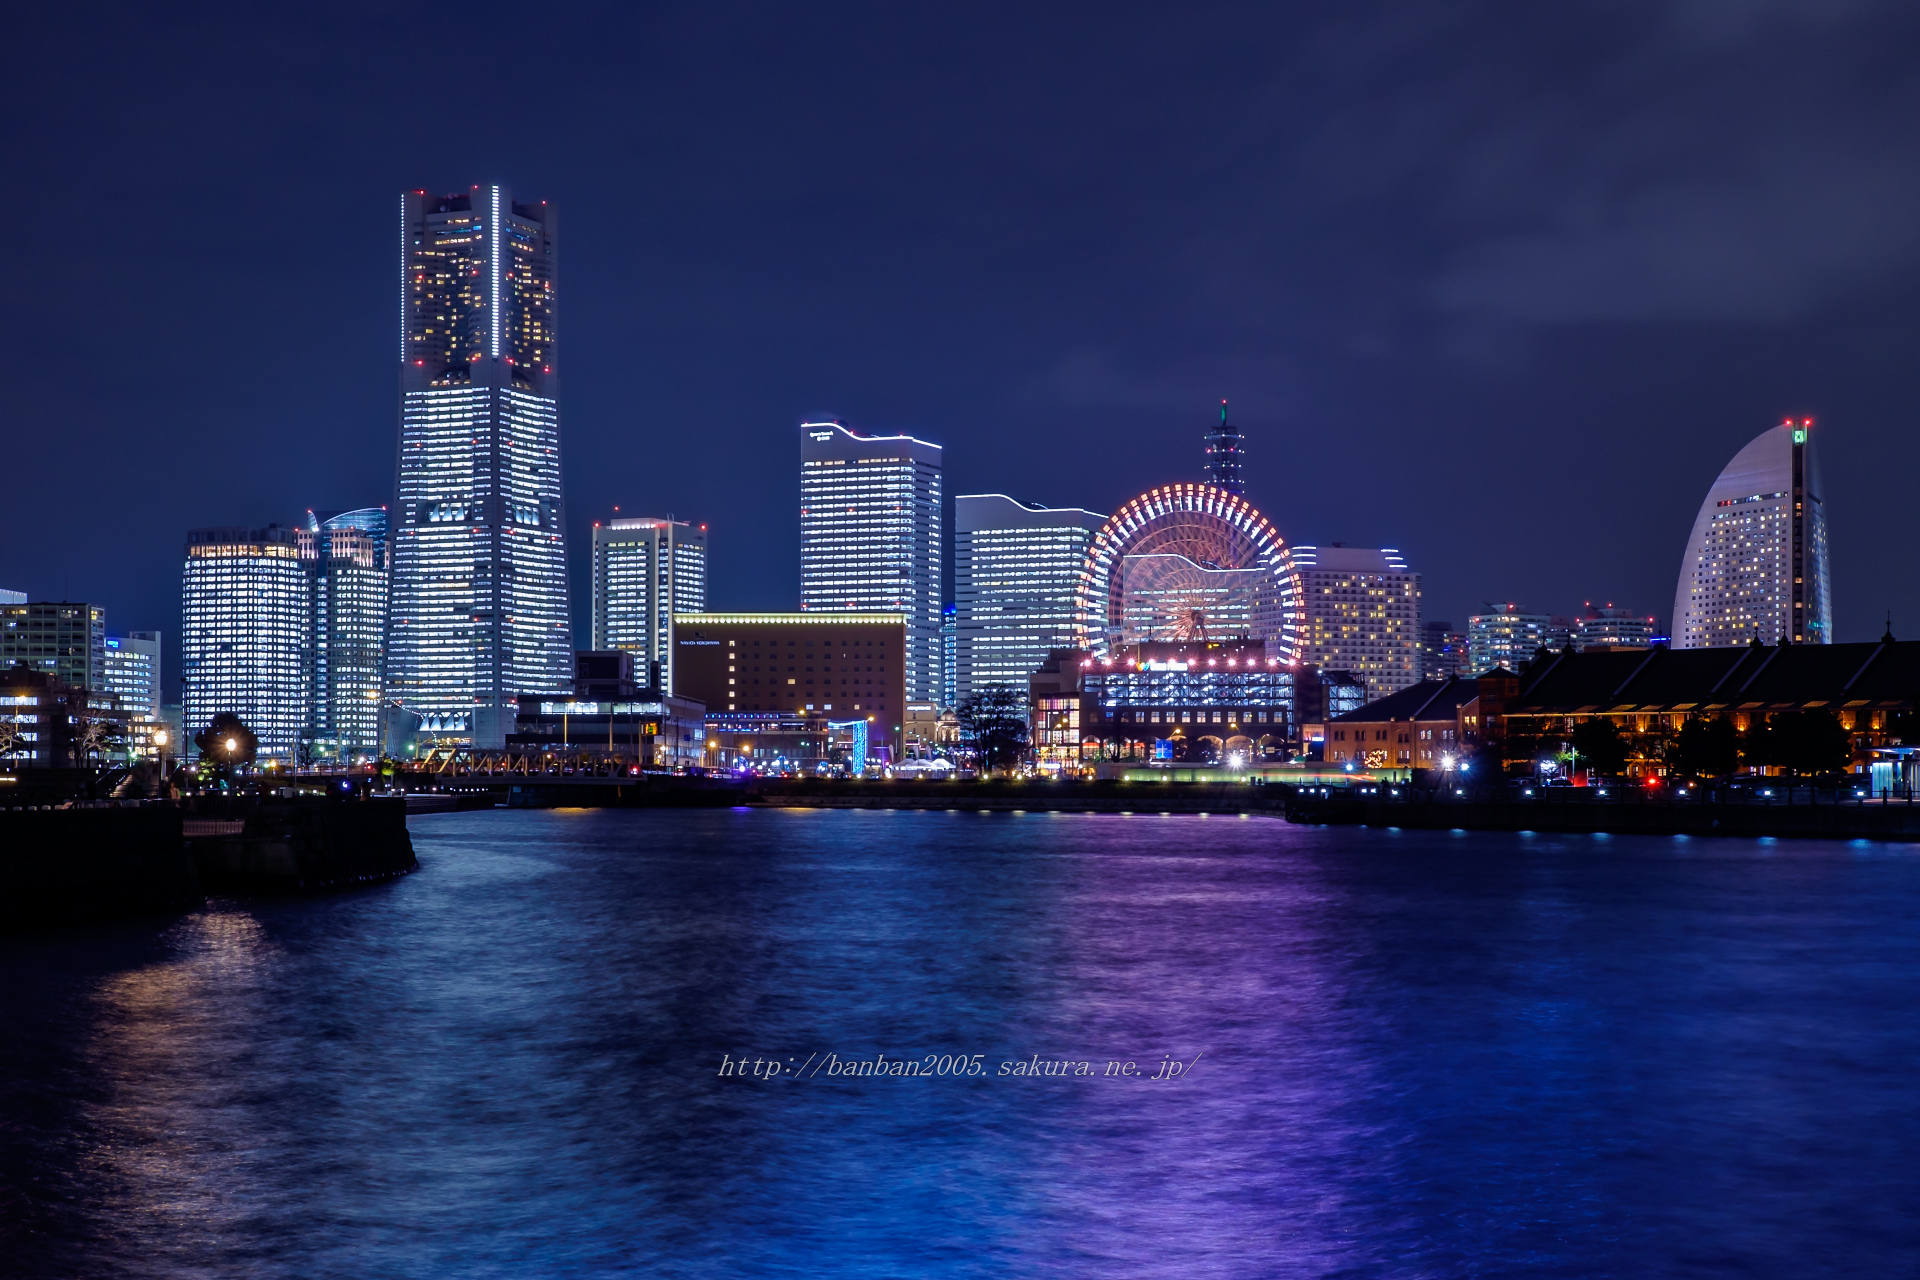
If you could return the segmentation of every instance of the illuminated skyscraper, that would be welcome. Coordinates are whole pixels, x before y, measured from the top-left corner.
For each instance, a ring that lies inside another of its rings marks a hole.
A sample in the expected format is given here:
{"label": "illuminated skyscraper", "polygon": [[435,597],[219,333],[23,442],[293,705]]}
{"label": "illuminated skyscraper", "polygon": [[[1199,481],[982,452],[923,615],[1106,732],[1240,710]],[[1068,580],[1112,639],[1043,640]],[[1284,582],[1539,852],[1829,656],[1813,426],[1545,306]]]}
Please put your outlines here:
{"label": "illuminated skyscraper", "polygon": [[309,748],[313,760],[346,763],[377,756],[384,668],[384,649],[389,587],[390,549],[387,509],[376,507],[338,513],[309,512],[300,547],[312,575],[313,632]]}
{"label": "illuminated skyscraper", "polygon": [[1719,647],[1759,642],[1832,643],[1832,628],[1827,529],[1819,472],[1811,437],[1811,419],[1788,420],[1751,440],[1721,472],[1701,505],[1684,555],[1675,595],[1671,643],[1674,648]]}
{"label": "illuminated skyscraper", "polygon": [[1420,574],[1411,571],[1398,550],[1327,546],[1294,548],[1294,564],[1300,576],[1305,622],[1301,659],[1326,670],[1344,670],[1366,682],[1369,699],[1380,699],[1421,681]]}
{"label": "illuminated skyscraper", "polygon": [[593,528],[591,647],[595,650],[624,650],[635,654],[642,682],[652,679],[648,663],[658,663],[661,688],[673,693],[672,617],[680,613],[705,613],[707,576],[707,527],[670,519],[620,518]]}
{"label": "illuminated skyscraper", "polygon": [[190,735],[206,727],[217,713],[237,714],[257,736],[259,759],[291,763],[310,712],[311,583],[295,530],[270,525],[262,529],[208,528],[189,531],[183,575],[183,623],[181,647],[186,732]]}
{"label": "illuminated skyscraper", "polygon": [[1239,496],[1244,493],[1243,463],[1244,459],[1244,438],[1238,427],[1228,422],[1227,403],[1224,399],[1221,403],[1220,421],[1210,428],[1205,438],[1207,459],[1206,468],[1207,483],[1232,495]]}
{"label": "illuminated skyscraper", "polygon": [[956,655],[953,697],[956,705],[989,685],[1009,685],[1022,690],[1051,650],[1075,645],[1077,592],[1087,553],[1106,516],[1091,511],[1028,506],[1002,494],[960,495],[955,498],[955,559]]}
{"label": "illuminated skyscraper", "polygon": [[552,205],[518,203],[504,187],[479,187],[446,197],[409,192],[402,199],[401,439],[387,654],[387,695],[422,717],[421,738],[497,748],[512,725],[516,695],[571,688],[573,653],[569,616],[560,474],[555,281],[558,225]]}
{"label": "illuminated skyscraper", "polygon": [[906,699],[912,702],[934,702],[941,696],[941,569],[942,447],[907,436],[860,437],[834,422],[802,424],[802,537],[801,610],[833,610],[906,614]]}

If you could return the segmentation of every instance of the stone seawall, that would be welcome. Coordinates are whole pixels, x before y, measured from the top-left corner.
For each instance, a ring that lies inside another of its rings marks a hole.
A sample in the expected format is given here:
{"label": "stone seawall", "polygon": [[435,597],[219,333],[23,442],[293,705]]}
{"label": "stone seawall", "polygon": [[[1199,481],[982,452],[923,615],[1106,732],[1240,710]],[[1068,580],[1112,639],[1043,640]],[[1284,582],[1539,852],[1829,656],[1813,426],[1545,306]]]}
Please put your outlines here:
{"label": "stone seawall", "polygon": [[1442,801],[1371,800],[1358,797],[1315,797],[1302,795],[1287,807],[1289,821],[1313,824],[1362,824],[1372,827],[1590,833],[1920,841],[1920,807],[1903,804],[1785,804],[1682,802],[1566,803],[1495,799]]}
{"label": "stone seawall", "polygon": [[265,801],[243,811],[199,813],[186,818],[185,840],[203,884],[210,891],[306,892],[389,879],[415,870],[417,863],[406,824],[406,801],[397,799],[354,801]]}
{"label": "stone seawall", "polygon": [[193,859],[183,844],[181,811],[171,806],[154,805],[135,808],[0,810],[0,930],[13,931],[188,910],[203,902],[202,886]]}

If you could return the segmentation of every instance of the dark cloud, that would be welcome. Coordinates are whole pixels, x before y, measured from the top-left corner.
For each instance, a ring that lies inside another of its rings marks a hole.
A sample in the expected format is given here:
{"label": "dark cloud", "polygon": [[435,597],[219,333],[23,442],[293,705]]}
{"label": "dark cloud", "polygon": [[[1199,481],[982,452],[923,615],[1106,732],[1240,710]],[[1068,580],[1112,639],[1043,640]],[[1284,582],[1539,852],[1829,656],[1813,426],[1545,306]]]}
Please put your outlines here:
{"label": "dark cloud", "polygon": [[786,607],[798,587],[794,423],[824,412],[945,441],[952,488],[1097,507],[1198,470],[1197,435],[1222,396],[1250,432],[1253,495],[1295,540],[1400,545],[1427,574],[1430,611],[1446,617],[1493,597],[1564,609],[1596,595],[1663,609],[1695,503],[1727,456],[1785,411],[1819,415],[1832,496],[1841,635],[1878,634],[1880,610],[1915,600],[1897,517],[1915,464],[1919,89],[1915,11],[1892,3],[1608,3],[1315,6],[502,6],[336,5],[307,10],[46,6],[14,17],[0,107],[15,242],[0,298],[5,437],[19,483],[0,507],[0,584],[105,600],[114,626],[177,626],[178,541],[185,527],[377,501],[392,488],[395,204],[398,189],[500,180],[561,205],[564,466],[577,537],[613,504],[698,515],[713,523],[718,605]]}

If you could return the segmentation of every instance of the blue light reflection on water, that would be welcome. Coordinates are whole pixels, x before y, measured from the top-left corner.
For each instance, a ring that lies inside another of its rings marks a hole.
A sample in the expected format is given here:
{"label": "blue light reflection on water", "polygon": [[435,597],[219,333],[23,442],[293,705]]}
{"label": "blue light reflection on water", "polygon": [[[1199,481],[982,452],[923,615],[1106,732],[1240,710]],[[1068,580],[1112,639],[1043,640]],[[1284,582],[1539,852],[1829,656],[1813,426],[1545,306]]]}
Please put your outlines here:
{"label": "blue light reflection on water", "polygon": [[[959,813],[559,811],[442,815],[415,821],[422,872],[390,885],[328,898],[217,905],[185,919],[1,943],[0,1242],[18,1274],[373,1276],[681,1275],[1588,1276],[1908,1274],[1920,1260],[1915,1172],[1919,862],[1907,847],[1296,828],[1278,822]],[[983,1053],[988,1078],[768,1081],[718,1079],[720,1059],[823,1053]],[[998,1077],[998,1063],[1032,1056],[1157,1064],[1206,1054],[1184,1080]]]}

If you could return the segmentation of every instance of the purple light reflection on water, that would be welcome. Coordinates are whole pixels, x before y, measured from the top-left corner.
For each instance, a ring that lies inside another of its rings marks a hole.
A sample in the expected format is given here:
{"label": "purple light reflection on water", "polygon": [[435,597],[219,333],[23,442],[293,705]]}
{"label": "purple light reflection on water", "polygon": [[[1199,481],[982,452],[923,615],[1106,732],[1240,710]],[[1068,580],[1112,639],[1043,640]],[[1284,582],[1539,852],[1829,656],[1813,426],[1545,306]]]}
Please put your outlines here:
{"label": "purple light reflection on water", "polygon": [[[422,872],[397,883],[330,898],[217,904],[183,920],[0,942],[0,1241],[13,1273],[238,1276],[632,1275],[1621,1276],[1905,1274],[1920,1256],[1913,1146],[1920,860],[1903,847],[1300,829],[1267,819],[736,811],[440,814],[415,822]],[[721,1055],[804,1059],[829,1050],[847,1057],[984,1054],[982,1079],[721,1080]],[[1105,1076],[1107,1062],[1202,1054],[1190,1075],[1166,1082]],[[999,1063],[1036,1055],[1092,1062],[1095,1078],[998,1076]]]}

